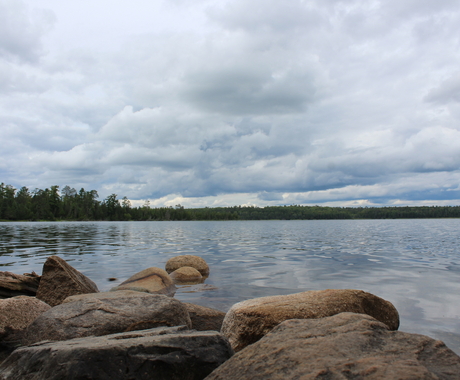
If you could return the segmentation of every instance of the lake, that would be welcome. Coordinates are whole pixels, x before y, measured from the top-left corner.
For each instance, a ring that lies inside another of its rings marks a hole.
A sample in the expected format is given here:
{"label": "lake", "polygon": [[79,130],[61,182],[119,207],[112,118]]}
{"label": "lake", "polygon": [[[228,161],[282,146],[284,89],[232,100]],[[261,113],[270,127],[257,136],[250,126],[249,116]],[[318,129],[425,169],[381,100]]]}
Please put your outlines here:
{"label": "lake", "polygon": [[108,290],[142,269],[153,266],[164,268],[166,261],[175,255],[194,254],[203,257],[210,265],[210,275],[204,284],[179,287],[175,297],[182,300],[226,311],[235,303],[250,298],[332,288],[349,288],[367,291],[392,302],[400,313],[401,331],[424,334],[444,341],[450,348],[460,355],[460,219],[424,219],[417,220],[256,221],[120,222],[34,222],[0,223],[0,270],[22,274],[33,271],[40,274],[46,257],[57,254],[95,282],[101,291]]}

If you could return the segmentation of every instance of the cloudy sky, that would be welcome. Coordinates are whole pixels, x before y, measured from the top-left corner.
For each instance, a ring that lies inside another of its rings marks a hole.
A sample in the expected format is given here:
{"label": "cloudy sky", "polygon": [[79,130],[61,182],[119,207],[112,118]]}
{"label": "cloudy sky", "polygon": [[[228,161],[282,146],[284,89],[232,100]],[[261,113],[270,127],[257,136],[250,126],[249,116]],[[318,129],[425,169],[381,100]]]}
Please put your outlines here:
{"label": "cloudy sky", "polygon": [[59,0],[0,0],[0,182],[31,189],[55,185],[98,190],[101,199],[112,193],[142,202],[150,198],[152,206],[183,204],[188,207],[251,204],[258,205],[311,204],[338,205],[460,205],[460,3],[456,0],[261,0],[82,0],[70,2]]}

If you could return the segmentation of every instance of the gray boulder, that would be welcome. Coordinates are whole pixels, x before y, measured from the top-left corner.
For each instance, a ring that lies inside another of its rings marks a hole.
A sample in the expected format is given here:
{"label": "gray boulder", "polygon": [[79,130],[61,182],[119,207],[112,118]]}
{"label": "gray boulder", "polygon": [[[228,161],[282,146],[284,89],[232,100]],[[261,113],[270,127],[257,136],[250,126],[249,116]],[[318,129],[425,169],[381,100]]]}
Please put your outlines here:
{"label": "gray boulder", "polygon": [[388,326],[367,315],[351,313],[344,313],[321,319],[291,320],[283,322],[260,340],[242,350],[208,376],[205,380],[248,380],[269,379],[273,380],[310,379],[324,379],[415,380],[424,379],[441,380],[460,379],[460,358],[442,343],[425,336],[389,330]]}
{"label": "gray boulder", "polygon": [[118,291],[116,292],[104,292],[78,296],[77,300],[56,306],[39,316],[25,331],[24,344],[30,344],[44,340],[58,341],[94,335],[99,336],[128,331],[147,329],[162,326],[172,326],[185,325],[191,328],[191,321],[186,308],[180,301],[164,295],[158,295],[133,291]]}
{"label": "gray boulder", "polygon": [[87,379],[109,380],[132,380],[141,379],[174,380],[198,380],[204,378],[233,354],[232,350],[227,340],[217,332],[206,332],[186,331],[183,326],[171,328],[160,328],[96,337],[79,338],[61,342],[44,342],[17,349],[0,365],[0,380],[75,380]]}
{"label": "gray boulder", "polygon": [[221,331],[229,340],[234,350],[238,351],[250,344],[254,343],[280,323],[289,319],[299,319],[322,318],[344,312],[349,312],[367,314],[386,324],[391,329],[396,330],[399,326],[399,315],[392,303],[372,294],[360,290],[348,289],[328,289],[317,291],[310,291],[287,295],[263,297],[240,302],[232,306],[225,316]]}
{"label": "gray boulder", "polygon": [[65,260],[57,256],[50,256],[44,264],[42,276],[37,290],[36,297],[50,305],[53,306],[59,305],[66,297],[78,294],[95,293],[99,291],[96,284],[91,280],[68,264]]}

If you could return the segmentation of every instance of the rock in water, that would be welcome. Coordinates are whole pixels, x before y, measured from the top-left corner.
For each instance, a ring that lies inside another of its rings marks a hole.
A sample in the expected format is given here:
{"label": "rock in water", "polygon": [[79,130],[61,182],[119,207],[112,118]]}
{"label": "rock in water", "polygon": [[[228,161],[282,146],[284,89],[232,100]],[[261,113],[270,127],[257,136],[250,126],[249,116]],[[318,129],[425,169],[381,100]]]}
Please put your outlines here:
{"label": "rock in water", "polygon": [[224,312],[210,308],[202,306],[189,303],[183,302],[189,313],[191,320],[192,324],[192,328],[199,331],[205,331],[209,330],[220,331],[225,314]]}
{"label": "rock in water", "polygon": [[78,294],[95,293],[99,291],[96,284],[91,280],[68,264],[65,260],[57,256],[50,256],[43,265],[43,272],[37,292],[36,297],[50,305],[53,306],[59,305],[66,297]]}
{"label": "rock in water", "polygon": [[229,340],[234,350],[238,351],[250,344],[254,343],[283,321],[290,319],[298,319],[321,318],[344,312],[349,312],[367,314],[386,324],[390,329],[395,330],[399,327],[399,315],[395,307],[390,302],[364,291],[351,289],[339,290],[328,289],[319,291],[310,291],[288,295],[264,297],[243,301],[232,306],[225,316],[222,327],[222,332]]}
{"label": "rock in water", "polygon": [[200,272],[203,277],[207,277],[209,274],[209,267],[205,260],[198,256],[192,255],[183,255],[177,256],[172,258],[167,261],[165,268],[168,273],[174,272],[176,270],[182,267],[191,267],[196,269]]}
{"label": "rock in water", "polygon": [[176,288],[171,278],[167,272],[160,268],[151,267],[135,274],[119,285],[111,289],[111,291],[124,290],[131,290],[150,293],[159,294],[174,295]]}
{"label": "rock in water", "polygon": [[52,308],[38,317],[25,331],[24,344],[30,344],[44,340],[58,341],[87,336],[100,336],[114,333],[151,328],[161,326],[172,326],[185,325],[191,328],[191,320],[186,308],[180,301],[164,295],[152,294],[133,291],[118,291],[116,292],[106,292],[77,296],[77,300],[73,302],[67,302]]}
{"label": "rock in water", "polygon": [[42,380],[76,380],[87,379],[110,380],[127,379],[188,380],[196,380],[204,378],[233,354],[228,341],[218,332],[206,332],[186,331],[182,328],[161,328],[96,337],[83,338],[60,342],[45,342],[17,349],[0,366],[0,380],[23,380],[27,379]]}
{"label": "rock in water", "polygon": [[182,267],[169,274],[170,276],[175,283],[183,285],[189,284],[197,284],[202,282],[203,278],[200,272],[196,269],[192,267]]}
{"label": "rock in water", "polygon": [[406,380],[431,379],[458,380],[460,376],[460,358],[440,341],[421,335],[392,331],[384,324],[367,315],[351,313],[342,313],[334,316],[320,319],[290,320],[283,322],[260,340],[242,350],[213,372],[206,380],[256,380],[331,379]]}

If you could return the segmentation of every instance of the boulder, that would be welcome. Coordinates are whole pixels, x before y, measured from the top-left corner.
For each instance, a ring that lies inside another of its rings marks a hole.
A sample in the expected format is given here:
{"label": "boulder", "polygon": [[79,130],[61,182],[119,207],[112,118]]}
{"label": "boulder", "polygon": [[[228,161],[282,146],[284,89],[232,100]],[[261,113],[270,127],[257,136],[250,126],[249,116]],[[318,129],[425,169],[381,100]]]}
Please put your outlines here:
{"label": "boulder", "polygon": [[390,329],[395,330],[399,327],[399,315],[396,309],[390,302],[364,291],[351,289],[339,290],[328,289],[319,291],[310,291],[288,295],[264,297],[243,301],[232,306],[225,316],[222,327],[222,332],[229,340],[234,350],[238,351],[250,344],[254,343],[283,321],[290,319],[298,319],[321,318],[344,312],[349,312],[367,314],[386,324]]}
{"label": "boulder", "polygon": [[23,331],[40,315],[52,307],[34,297],[24,296],[17,296],[8,299],[0,300],[0,362],[6,358],[23,340]]}
{"label": "boulder", "polygon": [[94,293],[99,291],[96,284],[91,280],[68,264],[65,260],[57,256],[50,256],[43,265],[43,272],[37,292],[36,297],[50,305],[53,306],[59,305],[67,297],[72,295],[90,293]]}
{"label": "boulder", "polygon": [[166,262],[165,270],[169,273],[173,272],[182,267],[191,267],[196,269],[200,272],[202,276],[207,277],[209,274],[209,267],[205,260],[198,256],[192,255],[180,255],[182,256],[177,256],[170,259]]}
{"label": "boulder", "polygon": [[25,331],[24,344],[30,344],[44,340],[58,341],[87,336],[101,336],[121,332],[146,329],[161,326],[172,326],[185,325],[191,328],[191,320],[186,308],[180,301],[164,295],[152,294],[134,291],[119,291],[115,292],[104,292],[82,296],[72,302],[67,302],[52,308],[38,317]]}
{"label": "boulder", "polygon": [[160,268],[151,267],[135,274],[119,285],[111,289],[111,291],[124,290],[130,290],[158,294],[174,295],[176,288],[172,280],[167,272]]}
{"label": "boulder", "polygon": [[7,299],[0,300],[0,339],[5,340],[6,335],[24,330],[27,327],[40,315],[51,308],[49,305],[34,297],[24,296],[18,296]]}
{"label": "boulder", "polygon": [[5,298],[18,296],[23,295],[34,296],[36,295],[40,280],[40,276],[33,272],[31,274],[27,273],[20,275],[5,271],[6,272],[0,271],[0,297],[5,297]]}
{"label": "boulder", "polygon": [[192,328],[199,331],[205,331],[209,330],[220,331],[225,314],[224,312],[210,308],[202,306],[189,303],[183,302],[189,313],[191,320],[192,324]]}
{"label": "boulder", "polygon": [[308,379],[366,379],[371,380],[460,379],[460,358],[440,341],[421,335],[389,330],[388,326],[367,315],[351,313],[343,313],[337,315],[320,319],[289,320],[282,323],[260,340],[242,350],[208,376],[205,380],[214,380],[269,379],[273,380]]}
{"label": "boulder", "polygon": [[93,379],[104,380],[127,379],[190,380],[203,379],[233,354],[228,342],[219,332],[205,332],[187,331],[182,328],[175,327],[171,328],[160,328],[96,337],[79,338],[61,342],[44,342],[16,349],[0,366],[0,380],[23,380],[27,379],[42,380],[68,380]]}
{"label": "boulder", "polygon": [[200,272],[196,269],[192,267],[181,267],[171,273],[170,272],[170,276],[175,283],[184,285],[187,284],[197,284],[203,282],[203,277]]}

